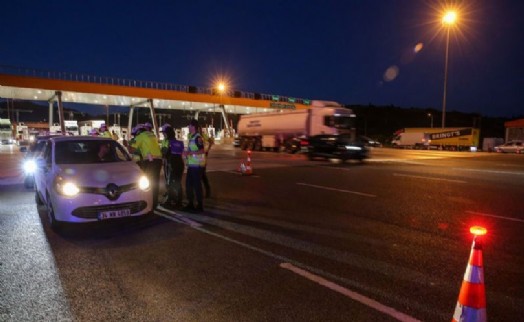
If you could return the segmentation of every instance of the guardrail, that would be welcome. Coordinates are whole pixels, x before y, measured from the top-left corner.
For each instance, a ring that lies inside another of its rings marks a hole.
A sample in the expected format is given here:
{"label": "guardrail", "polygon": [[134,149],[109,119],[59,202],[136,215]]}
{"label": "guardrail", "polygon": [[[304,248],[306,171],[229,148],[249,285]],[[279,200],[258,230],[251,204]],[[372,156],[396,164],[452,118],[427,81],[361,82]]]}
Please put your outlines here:
{"label": "guardrail", "polygon": [[213,88],[201,87],[186,85],[180,85],[171,83],[137,80],[85,74],[80,74],[68,72],[60,72],[4,65],[0,65],[0,73],[22,76],[36,77],[57,80],[74,81],[110,85],[133,87],[194,93],[213,95],[220,95],[232,97],[245,98],[257,100],[268,100],[276,102],[297,103],[308,105],[312,104],[309,99],[296,98],[278,95],[249,92],[234,90],[228,90],[223,93],[219,93],[217,89]]}

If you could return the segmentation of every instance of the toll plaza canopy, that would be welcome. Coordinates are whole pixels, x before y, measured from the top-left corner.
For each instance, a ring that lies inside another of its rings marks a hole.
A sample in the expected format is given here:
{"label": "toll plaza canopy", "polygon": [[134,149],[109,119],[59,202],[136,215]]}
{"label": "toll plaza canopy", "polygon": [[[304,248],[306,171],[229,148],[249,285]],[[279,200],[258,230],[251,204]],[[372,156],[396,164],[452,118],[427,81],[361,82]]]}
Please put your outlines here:
{"label": "toll plaza canopy", "polygon": [[[60,123],[63,128],[63,102],[77,103],[108,106],[126,106],[130,108],[129,117],[131,128],[132,116],[135,108],[150,108],[153,122],[156,124],[155,109],[175,109],[195,112],[197,116],[200,111],[214,111],[218,107],[223,116],[227,127],[227,113],[244,114],[275,111],[287,109],[300,109],[309,108],[310,100],[283,96],[248,92],[226,89],[222,92],[215,88],[208,88],[185,85],[107,77],[61,72],[56,72],[0,65],[0,97],[24,100],[39,101],[47,101],[49,105],[50,118],[48,123],[53,124],[52,115],[55,101],[58,105]],[[153,124],[156,130],[157,125]]]}

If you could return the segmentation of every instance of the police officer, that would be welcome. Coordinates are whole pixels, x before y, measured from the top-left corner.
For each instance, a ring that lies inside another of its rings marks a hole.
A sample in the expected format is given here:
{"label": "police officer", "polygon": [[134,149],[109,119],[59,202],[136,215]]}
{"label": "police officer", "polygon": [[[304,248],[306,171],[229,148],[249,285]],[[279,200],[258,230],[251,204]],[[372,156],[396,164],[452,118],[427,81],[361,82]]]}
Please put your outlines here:
{"label": "police officer", "polygon": [[[202,182],[201,183],[202,178],[203,168],[205,164],[205,157],[204,142],[199,130],[199,125],[197,119],[190,120],[189,129],[189,140],[187,149],[183,155],[186,159],[187,168],[186,183],[186,193],[188,204],[182,209],[186,211],[195,211],[200,212],[204,210],[203,205]],[[195,194],[197,203],[195,208],[194,200]]]}
{"label": "police officer", "polygon": [[141,160],[142,162],[142,157],[139,149],[137,148],[133,148],[132,145],[136,142],[136,138],[141,132],[145,131],[145,129],[142,124],[138,124],[138,125],[132,128],[131,133],[132,138],[128,141],[124,140],[123,143],[129,150],[132,156],[132,159],[137,162],[137,163],[142,169]]}
{"label": "police officer", "polygon": [[99,129],[99,135],[102,137],[113,138],[107,127],[105,123],[102,123]]}
{"label": "police officer", "polygon": [[162,166],[162,155],[158,141],[154,133],[145,129],[135,137],[134,142],[130,142],[130,146],[134,149],[139,149],[142,160],[139,164],[144,172],[148,177],[152,185],[153,193],[153,209],[157,207],[158,202],[159,188],[160,174]]}
{"label": "police officer", "polygon": [[166,123],[160,128],[164,135],[164,139],[161,146],[162,154],[164,158],[164,171],[166,179],[167,193],[167,198],[163,205],[170,207],[182,208],[183,194],[181,181],[184,170],[184,162],[182,156],[184,149],[184,145],[183,141],[177,140],[175,134],[174,130],[171,125]]}

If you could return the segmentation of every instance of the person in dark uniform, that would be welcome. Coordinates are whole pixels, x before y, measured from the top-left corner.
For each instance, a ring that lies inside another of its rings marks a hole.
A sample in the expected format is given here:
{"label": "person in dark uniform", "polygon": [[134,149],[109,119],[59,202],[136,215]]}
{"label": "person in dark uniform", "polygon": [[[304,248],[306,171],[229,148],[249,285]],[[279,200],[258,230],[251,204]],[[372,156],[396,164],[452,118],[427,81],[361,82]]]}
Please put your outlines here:
{"label": "person in dark uniform", "polygon": [[184,145],[183,141],[177,140],[175,134],[174,130],[169,124],[165,124],[160,128],[164,135],[164,139],[162,142],[161,149],[164,161],[164,169],[167,191],[167,198],[163,205],[167,207],[182,208],[183,194],[181,182],[184,170],[184,162],[182,156],[184,149]]}
{"label": "person in dark uniform", "polygon": [[211,148],[214,144],[214,138],[208,134],[208,132],[203,129],[202,128],[202,132],[201,132],[204,143],[205,155],[205,163],[202,172],[202,182],[204,186],[204,189],[206,198],[210,198],[211,196],[211,189],[207,175],[207,171],[206,171],[208,160],[208,155]]}
{"label": "person in dark uniform", "polygon": [[[182,209],[186,211],[195,211],[200,212],[204,210],[203,205],[202,176],[203,172],[203,168],[205,165],[205,154],[203,138],[200,133],[199,125],[197,120],[194,119],[190,121],[189,128],[189,140],[187,149],[183,155],[186,159],[187,170],[186,181],[186,193],[188,204]],[[194,200],[195,194],[197,203],[195,208]]]}

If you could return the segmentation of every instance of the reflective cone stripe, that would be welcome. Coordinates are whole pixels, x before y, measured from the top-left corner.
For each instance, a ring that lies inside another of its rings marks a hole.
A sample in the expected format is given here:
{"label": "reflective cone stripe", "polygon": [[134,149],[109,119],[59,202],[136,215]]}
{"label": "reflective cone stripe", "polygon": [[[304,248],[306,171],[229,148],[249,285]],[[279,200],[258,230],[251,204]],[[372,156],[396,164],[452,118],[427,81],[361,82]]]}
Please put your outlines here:
{"label": "reflective cone stripe", "polygon": [[487,321],[486,308],[486,303],[484,279],[483,267],[482,248],[480,243],[475,240],[474,239],[468,263],[460,291],[459,296],[452,321],[461,321],[468,322]]}
{"label": "reflective cone stripe", "polygon": [[250,167],[251,163],[251,151],[248,151],[247,160],[246,159],[247,165],[249,165]]}
{"label": "reflective cone stripe", "polygon": [[246,175],[250,175],[252,174],[251,157],[251,152],[252,151],[248,150],[247,158],[245,167],[245,171],[242,173]]}
{"label": "reflective cone stripe", "polygon": [[245,165],[243,161],[242,160],[239,166],[238,171],[243,173],[245,170]]}

